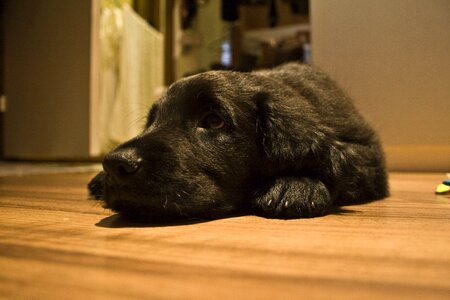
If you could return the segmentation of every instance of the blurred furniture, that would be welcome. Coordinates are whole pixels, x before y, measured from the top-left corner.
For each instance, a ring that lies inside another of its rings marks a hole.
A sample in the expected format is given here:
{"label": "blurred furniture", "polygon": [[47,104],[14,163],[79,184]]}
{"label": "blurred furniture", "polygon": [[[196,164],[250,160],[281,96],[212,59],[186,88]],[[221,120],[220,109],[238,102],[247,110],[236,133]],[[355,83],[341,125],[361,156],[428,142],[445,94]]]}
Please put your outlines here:
{"label": "blurred furniture", "polygon": [[95,101],[98,91],[94,74],[97,69],[96,61],[94,56],[97,42],[93,37],[93,31],[97,28],[96,18],[92,18],[93,12],[99,9],[96,1],[25,0],[8,0],[4,2],[5,18],[5,34],[4,54],[5,58],[4,85],[7,102],[7,110],[5,114],[5,154],[6,158],[29,159],[38,159],[87,158],[96,154],[95,127],[94,117]]}

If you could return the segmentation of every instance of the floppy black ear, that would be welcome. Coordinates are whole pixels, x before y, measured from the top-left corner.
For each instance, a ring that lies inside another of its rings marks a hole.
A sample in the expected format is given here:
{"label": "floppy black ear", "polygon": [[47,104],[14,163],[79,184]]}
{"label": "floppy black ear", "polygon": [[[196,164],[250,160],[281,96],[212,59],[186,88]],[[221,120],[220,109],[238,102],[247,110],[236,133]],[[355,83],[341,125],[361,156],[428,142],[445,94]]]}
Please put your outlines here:
{"label": "floppy black ear", "polygon": [[328,151],[327,140],[333,135],[332,130],[320,122],[319,115],[309,103],[302,97],[295,95],[261,94],[256,101],[257,109],[257,128],[259,142],[262,146],[267,159],[265,167],[269,173],[282,171],[287,169],[292,170],[307,170],[307,165],[316,166],[319,159]]}
{"label": "floppy black ear", "polygon": [[98,200],[103,199],[104,195],[104,183],[106,174],[104,171],[100,171],[88,184],[88,187],[89,193],[91,197]]}

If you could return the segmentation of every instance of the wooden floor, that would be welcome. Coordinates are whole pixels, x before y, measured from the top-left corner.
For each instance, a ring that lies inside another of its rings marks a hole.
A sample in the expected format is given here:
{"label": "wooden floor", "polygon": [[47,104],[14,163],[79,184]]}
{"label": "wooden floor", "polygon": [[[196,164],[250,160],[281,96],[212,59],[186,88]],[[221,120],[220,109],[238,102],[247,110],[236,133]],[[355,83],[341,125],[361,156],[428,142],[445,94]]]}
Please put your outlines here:
{"label": "wooden floor", "polygon": [[21,177],[0,177],[0,299],[152,299],[157,298],[180,299],[391,299],[450,299],[450,197],[434,195],[435,186],[445,178],[445,174],[391,174],[391,198],[367,204],[344,207],[335,213],[321,218],[297,220],[271,220],[253,216],[238,217],[193,224],[163,226],[126,223],[93,200],[87,200],[85,185],[92,174],[37,175]]}

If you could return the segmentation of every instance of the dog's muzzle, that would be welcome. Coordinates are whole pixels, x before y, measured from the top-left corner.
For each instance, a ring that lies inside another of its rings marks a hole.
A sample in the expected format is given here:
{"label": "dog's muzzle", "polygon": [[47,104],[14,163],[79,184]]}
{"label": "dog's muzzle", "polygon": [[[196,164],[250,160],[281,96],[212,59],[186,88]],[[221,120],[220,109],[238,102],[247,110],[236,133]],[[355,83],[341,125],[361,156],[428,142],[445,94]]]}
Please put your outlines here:
{"label": "dog's muzzle", "polygon": [[105,191],[104,199],[106,206],[117,211],[122,211],[127,209],[131,209],[142,204],[142,199],[136,196],[137,186],[142,185],[145,169],[143,158],[138,154],[135,148],[129,147],[125,148],[119,148],[112,151],[106,155],[103,161],[103,167],[106,174],[104,184]]}

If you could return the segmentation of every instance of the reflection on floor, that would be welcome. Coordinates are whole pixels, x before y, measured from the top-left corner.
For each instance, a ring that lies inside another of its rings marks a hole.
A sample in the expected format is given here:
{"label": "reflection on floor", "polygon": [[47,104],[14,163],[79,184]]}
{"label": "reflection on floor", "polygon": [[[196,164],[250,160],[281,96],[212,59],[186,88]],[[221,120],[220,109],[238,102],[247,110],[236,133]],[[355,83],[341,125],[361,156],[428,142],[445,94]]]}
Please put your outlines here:
{"label": "reflection on floor", "polygon": [[102,170],[101,164],[97,163],[81,163],[59,162],[27,162],[5,161],[0,161],[0,177],[9,176],[20,176],[38,174],[49,174],[72,173],[93,172],[97,172]]}

